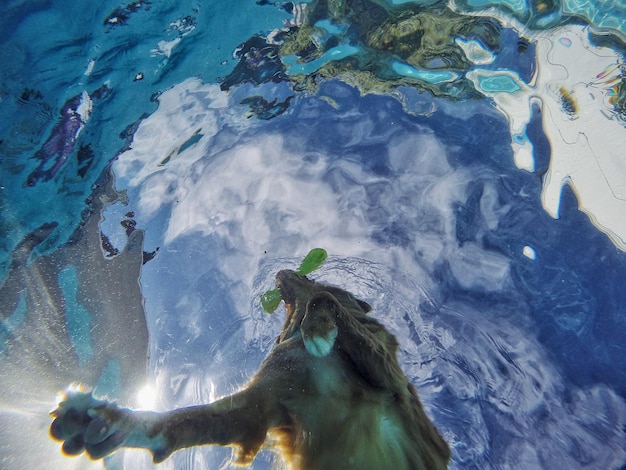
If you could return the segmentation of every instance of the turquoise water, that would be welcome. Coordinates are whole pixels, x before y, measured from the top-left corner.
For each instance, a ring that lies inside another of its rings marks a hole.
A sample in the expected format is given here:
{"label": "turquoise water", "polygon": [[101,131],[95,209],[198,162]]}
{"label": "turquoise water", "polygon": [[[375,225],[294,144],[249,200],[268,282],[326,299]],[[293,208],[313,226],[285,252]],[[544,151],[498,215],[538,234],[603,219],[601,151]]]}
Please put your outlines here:
{"label": "turquoise water", "polygon": [[[505,2],[377,1],[278,3],[249,1],[229,2],[7,2],[0,17],[0,232],[0,414],[1,468],[14,468],[101,468],[102,464],[64,457],[46,432],[57,391],[77,381],[129,406],[163,409],[207,402],[244,385],[273,345],[285,313],[264,314],[258,301],[279,269],[295,266],[312,247],[325,247],[330,259],[312,277],[347,288],[374,307],[374,313],[400,340],[399,360],[453,451],[451,468],[626,468],[626,386],[626,224],[626,169],[621,150],[626,143],[623,5],[617,2]],[[229,450],[202,447],[173,455],[172,468],[218,468],[229,459]],[[152,468],[147,454],[127,451],[107,460],[108,468]],[[251,468],[270,468],[274,457],[263,451]]]}

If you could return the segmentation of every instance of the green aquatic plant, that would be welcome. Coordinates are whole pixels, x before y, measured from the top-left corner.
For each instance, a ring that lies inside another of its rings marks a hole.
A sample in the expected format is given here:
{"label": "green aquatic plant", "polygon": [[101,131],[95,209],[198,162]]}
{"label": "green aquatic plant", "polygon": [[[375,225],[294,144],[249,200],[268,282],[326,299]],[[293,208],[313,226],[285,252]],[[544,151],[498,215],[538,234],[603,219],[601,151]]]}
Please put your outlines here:
{"label": "green aquatic plant", "polygon": [[[297,274],[306,275],[320,268],[326,259],[327,257],[327,252],[321,248],[314,248],[307,254],[296,271]],[[263,308],[266,313],[273,313],[278,307],[282,299],[281,294],[278,288],[275,288],[264,293],[261,297],[260,301]]]}
{"label": "green aquatic plant", "polygon": [[303,275],[307,275],[321,267],[327,257],[327,253],[324,249],[320,248],[314,248],[308,253],[301,263],[299,267],[296,271],[297,274]]}

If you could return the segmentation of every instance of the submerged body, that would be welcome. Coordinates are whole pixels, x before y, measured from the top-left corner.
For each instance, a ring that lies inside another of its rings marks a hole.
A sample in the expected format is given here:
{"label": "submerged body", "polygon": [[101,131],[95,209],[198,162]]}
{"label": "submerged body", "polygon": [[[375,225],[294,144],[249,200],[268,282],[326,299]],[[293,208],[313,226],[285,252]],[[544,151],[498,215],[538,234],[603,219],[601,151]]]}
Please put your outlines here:
{"label": "submerged body", "polygon": [[380,323],[366,315],[370,307],[344,290],[319,284],[291,271],[281,271],[277,276],[277,284],[286,306],[287,317],[277,344],[246,388],[213,404],[184,408],[165,413],[139,412],[119,408],[114,404],[96,400],[88,394],[76,393],[69,395],[54,413],[56,417],[51,428],[52,435],[63,441],[65,453],[76,454],[84,450],[93,458],[100,458],[123,446],[146,448],[152,452],[155,462],[161,462],[177,449],[204,444],[232,445],[238,448],[238,462],[249,463],[264,444],[279,451],[293,469],[312,470],[333,468],[352,469],[436,470],[447,468],[450,455],[448,447],[426,415],[415,390],[399,368],[396,357],[397,340]]}

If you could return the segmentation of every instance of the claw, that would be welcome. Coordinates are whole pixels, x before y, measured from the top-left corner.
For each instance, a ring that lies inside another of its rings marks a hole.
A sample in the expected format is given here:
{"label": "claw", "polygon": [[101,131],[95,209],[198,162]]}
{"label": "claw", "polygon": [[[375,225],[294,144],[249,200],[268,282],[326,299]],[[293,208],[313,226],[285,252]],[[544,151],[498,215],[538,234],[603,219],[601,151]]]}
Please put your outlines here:
{"label": "claw", "polygon": [[62,448],[65,455],[77,455],[85,451],[94,459],[102,458],[114,451],[123,444],[126,434],[120,431],[115,424],[117,416],[111,416],[112,421],[108,419],[108,413],[116,409],[115,405],[94,398],[91,393],[85,393],[81,391],[70,390],[66,393],[56,409],[49,413],[54,419],[50,427],[50,433],[53,438],[64,442]]}
{"label": "claw", "polygon": [[84,448],[85,448],[84,441],[82,434],[79,434],[68,440],[63,444],[62,449],[65,454],[71,456],[78,455],[83,452]]}

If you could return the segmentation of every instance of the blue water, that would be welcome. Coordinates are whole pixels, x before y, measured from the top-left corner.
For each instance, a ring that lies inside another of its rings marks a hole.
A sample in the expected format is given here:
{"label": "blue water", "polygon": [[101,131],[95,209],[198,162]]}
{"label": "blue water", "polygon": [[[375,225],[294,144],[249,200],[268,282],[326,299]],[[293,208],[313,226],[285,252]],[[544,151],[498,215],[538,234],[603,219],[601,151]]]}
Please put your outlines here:
{"label": "blue water", "polygon": [[[0,210],[0,416],[1,468],[33,468],[45,458],[48,468],[101,468],[101,464],[63,457],[46,433],[55,392],[77,380],[133,407],[138,384],[148,382],[157,390],[156,410],[203,403],[243,386],[272,347],[284,313],[264,314],[258,301],[280,268],[294,267],[312,247],[324,247],[331,257],[312,277],[344,287],[374,306],[374,314],[398,336],[400,364],[417,387],[429,414],[453,449],[451,468],[584,468],[621,469],[626,463],[626,253],[579,207],[581,194],[564,185],[556,220],[542,206],[541,191],[555,149],[536,102],[523,137],[533,143],[534,172],[516,167],[507,115],[464,77],[470,68],[452,46],[418,67],[404,51],[373,50],[361,35],[380,7],[363,1],[369,15],[313,10],[317,2],[307,2],[309,10],[253,0],[238,2],[9,2],[0,8]],[[478,81],[483,92],[514,93],[531,82],[539,63],[533,35],[559,27],[577,5],[566,1],[558,8],[537,9],[534,2],[459,2],[468,12],[496,4],[498,28],[481,23],[470,31],[487,50],[495,30],[499,39],[486,70],[501,73]],[[614,52],[624,54],[623,27],[608,19],[622,7],[586,2],[586,20],[601,33],[611,33]],[[305,54],[280,54],[286,20],[297,29],[305,12],[315,11],[313,39]],[[175,454],[171,468],[217,468],[229,460],[229,450],[203,447]],[[153,468],[146,453],[128,452],[109,459],[108,468]],[[388,2],[389,7],[430,9],[446,2]],[[270,468],[274,457],[263,451],[251,468]],[[140,286],[142,298],[128,293]]]}

